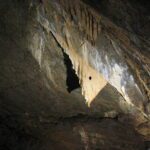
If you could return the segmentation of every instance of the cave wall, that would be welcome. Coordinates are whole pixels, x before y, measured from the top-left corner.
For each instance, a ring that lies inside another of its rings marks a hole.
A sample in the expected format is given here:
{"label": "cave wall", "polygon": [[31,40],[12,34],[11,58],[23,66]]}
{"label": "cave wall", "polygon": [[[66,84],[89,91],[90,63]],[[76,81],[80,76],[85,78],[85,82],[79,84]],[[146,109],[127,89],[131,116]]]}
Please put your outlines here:
{"label": "cave wall", "polygon": [[[67,73],[67,67],[64,61],[64,57],[63,53],[64,47],[61,46],[52,33],[48,32],[40,21],[38,16],[43,15],[43,17],[53,22],[55,20],[50,20],[52,8],[51,1],[47,2],[48,1],[30,1],[6,0],[0,2],[0,43],[1,47],[0,54],[0,114],[1,121],[0,126],[0,145],[1,149],[69,149],[71,145],[72,149],[97,149],[101,147],[108,149],[145,149],[144,141],[149,141],[149,121],[138,111],[127,104],[122,96],[111,84],[107,84],[91,104],[90,109],[86,106],[84,98],[81,94],[81,88],[78,88],[70,92],[69,94],[67,90],[68,86],[66,82],[68,74]],[[134,42],[140,48],[144,48],[144,56],[148,54],[149,42],[146,41],[148,33],[146,28],[140,32],[144,33],[140,41],[141,36],[129,35],[130,39],[133,37],[139,39]],[[109,28],[104,26],[108,21],[105,17],[107,17],[114,21],[118,26],[114,28],[119,28],[117,23],[110,17],[118,15],[116,11],[109,9],[111,5],[104,5],[108,2],[103,1],[104,4],[99,6],[108,6],[110,13],[106,14],[103,12],[104,16],[102,24],[105,29]],[[148,114],[148,100],[144,99],[138,106],[144,107],[144,113]],[[90,65],[97,71],[99,71],[92,63],[93,59],[91,59]],[[76,49],[79,56],[84,57],[80,52],[80,49]],[[107,41],[108,39],[101,35],[102,40]],[[121,27],[126,29],[126,27],[120,23]],[[72,35],[76,35],[77,34],[71,31]],[[121,34],[115,34],[114,38]],[[120,1],[121,5],[124,1]],[[80,33],[80,29],[76,31]],[[141,10],[144,7],[140,6]],[[127,4],[131,7],[130,3]],[[144,96],[145,92],[142,91]],[[127,130],[126,134],[123,133]],[[122,7],[124,6],[117,4]],[[135,29],[134,25],[132,28]],[[143,106],[143,101],[145,102]]]}

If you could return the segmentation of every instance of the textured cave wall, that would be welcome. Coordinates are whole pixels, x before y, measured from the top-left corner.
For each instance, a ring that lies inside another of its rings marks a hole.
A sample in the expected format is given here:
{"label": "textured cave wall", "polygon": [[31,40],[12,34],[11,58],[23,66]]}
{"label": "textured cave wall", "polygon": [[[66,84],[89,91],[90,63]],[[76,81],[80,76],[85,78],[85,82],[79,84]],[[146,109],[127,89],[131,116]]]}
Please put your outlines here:
{"label": "textured cave wall", "polygon": [[[68,76],[65,58],[68,59],[63,53],[63,49],[54,38],[52,34],[48,33],[39,21],[39,15],[45,13],[45,8],[48,9],[47,13],[51,11],[46,1],[32,1],[4,0],[0,2],[0,44],[1,48],[0,53],[0,135],[0,149],[32,149],[71,149],[98,149],[129,149],[133,150],[138,149],[144,150],[146,146],[144,142],[149,140],[149,123],[142,115],[127,104],[119,92],[112,86],[108,83],[105,87],[92,103],[90,108],[88,108],[84,101],[84,97],[81,94],[81,88],[77,88],[68,94],[66,81]],[[112,6],[106,1],[101,2],[105,4],[100,5],[103,9],[105,16],[111,19],[119,26],[126,29],[126,26],[122,25],[123,21],[119,21],[120,25],[113,19],[113,15],[117,17],[118,13],[114,10],[109,8]],[[141,31],[148,41],[148,30],[146,27]],[[148,42],[139,41],[144,44],[138,44],[148,49]],[[120,1],[119,6],[124,8],[123,1]],[[110,10],[110,14],[106,14],[108,8]],[[116,5],[115,4],[111,7],[115,9]],[[128,6],[133,7],[129,2]],[[137,5],[142,9],[142,5]],[[146,50],[145,54],[150,54]],[[106,5],[108,7],[105,12]],[[134,22],[137,22],[136,17]]]}

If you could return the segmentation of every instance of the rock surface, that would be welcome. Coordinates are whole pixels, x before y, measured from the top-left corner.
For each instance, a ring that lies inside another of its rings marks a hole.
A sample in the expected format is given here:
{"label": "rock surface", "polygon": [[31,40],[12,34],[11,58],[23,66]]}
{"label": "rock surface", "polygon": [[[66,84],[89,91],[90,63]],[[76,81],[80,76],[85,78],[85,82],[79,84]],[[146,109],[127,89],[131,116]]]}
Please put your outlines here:
{"label": "rock surface", "polygon": [[[2,0],[0,4],[0,94],[0,149],[20,150],[21,149],[29,150],[66,149],[105,150],[121,149],[124,150],[144,150],[149,148],[150,134],[150,126],[149,117],[150,113],[149,88],[149,81],[150,66],[149,53],[150,48],[149,13],[148,2],[134,2],[119,0],[104,0],[100,1],[94,0],[90,1],[86,0],[81,1],[75,0],[74,2],[65,0],[45,0],[41,1],[35,0],[13,0]],[[91,103],[90,109],[85,102],[85,99]],[[100,84],[102,78],[105,84]],[[99,74],[101,77],[99,81]]]}

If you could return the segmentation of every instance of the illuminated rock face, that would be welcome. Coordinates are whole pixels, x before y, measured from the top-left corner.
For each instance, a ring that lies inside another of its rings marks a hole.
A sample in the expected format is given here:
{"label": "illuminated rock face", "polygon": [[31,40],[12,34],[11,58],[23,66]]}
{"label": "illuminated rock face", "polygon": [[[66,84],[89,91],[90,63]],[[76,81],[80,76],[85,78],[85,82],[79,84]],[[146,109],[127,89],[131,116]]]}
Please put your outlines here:
{"label": "illuminated rock face", "polygon": [[[0,43],[1,47],[0,56],[0,117],[1,121],[0,128],[0,136],[1,140],[0,145],[0,149],[39,149],[89,149],[102,149],[143,150],[148,147],[148,142],[143,143],[150,140],[149,113],[150,115],[149,94],[149,31],[147,25],[141,28],[142,24],[146,23],[148,19],[147,10],[143,1],[142,5],[136,1],[136,6],[129,1],[124,2],[123,0],[115,1],[104,0],[100,1],[92,0],[78,0],[72,1],[66,0],[22,1],[16,1],[7,0],[0,3]],[[71,86],[67,84],[67,78],[71,82]],[[134,14],[138,14],[136,19]]]}
{"label": "illuminated rock face", "polygon": [[[134,70],[132,69],[138,65],[130,59],[131,55],[129,51],[136,53],[134,57],[148,67],[149,60],[146,55],[143,55],[136,46],[136,43],[132,44],[132,40],[128,32],[122,28],[118,27],[106,18],[87,5],[82,2],[78,0],[72,3],[73,5],[64,0],[65,1],[54,1],[48,2],[44,5],[39,7],[37,11],[37,17],[39,22],[43,27],[47,33],[52,34],[55,39],[61,47],[69,56],[71,60],[76,73],[79,79],[81,86],[82,92],[89,106],[94,99],[100,90],[101,91],[107,82],[117,89],[119,93],[123,96],[128,105],[129,105],[138,111],[144,116],[148,118],[147,114],[145,112],[145,105],[148,101],[149,96],[149,92],[148,83],[141,81],[141,77],[138,68]],[[92,81],[88,82],[89,73],[96,75]],[[93,71],[88,71],[83,68],[89,68],[90,65]],[[139,88],[147,86],[145,90]],[[148,70],[145,70],[145,73],[148,73]],[[47,11],[49,15],[45,15]],[[139,77],[138,81],[135,80]],[[101,84],[95,84],[96,82]]]}
{"label": "illuminated rock face", "polygon": [[[144,112],[145,109],[143,105],[147,103],[149,96],[149,91],[147,83],[143,83],[140,76],[136,76],[131,72],[133,68],[137,66],[129,57],[130,57],[126,49],[133,52],[136,51],[136,55],[133,57],[137,57],[141,55],[141,60],[147,67],[149,62],[146,56],[139,52],[139,49],[134,44],[130,44],[132,41],[129,34],[124,30],[120,28],[117,28],[117,26],[85,4],[82,1],[76,0],[73,4],[69,2],[64,0],[65,1],[53,1],[45,3],[37,9],[37,20],[43,27],[47,33],[52,34],[55,39],[61,47],[69,56],[71,60],[76,73],[78,75],[81,86],[82,92],[89,106],[91,101],[93,101],[96,96],[101,89],[105,86],[107,82],[116,88],[121,95],[123,96],[127,103],[142,113],[145,117],[149,117]],[[93,82],[88,82],[86,80],[89,72],[84,70],[83,64],[86,66],[90,66],[95,69],[94,74],[100,74],[100,79],[94,78],[97,83],[102,82],[101,86]],[[142,86],[146,87],[143,93],[139,86],[143,87]],[[138,69],[134,71],[139,75],[139,70]],[[77,57],[78,55],[82,56],[81,59]],[[140,78],[138,81],[135,81],[137,77]],[[142,60],[144,57],[147,61]],[[47,16],[45,10],[49,14]],[[148,93],[146,96],[144,92]],[[147,70],[144,71],[147,73]],[[103,31],[101,30],[103,27]]]}
{"label": "illuminated rock face", "polygon": [[[102,89],[106,86],[107,82],[102,75],[92,68],[89,64],[87,60],[87,58],[82,57],[78,55],[75,49],[70,42],[70,41],[65,42],[63,38],[62,38],[57,34],[53,33],[56,38],[60,44],[64,49],[65,51],[69,56],[73,64],[73,68],[75,71],[75,72],[79,78],[79,82],[81,86],[82,92],[82,94],[85,98],[88,105],[89,107],[90,105],[90,104]],[[67,39],[72,35],[68,35]]]}

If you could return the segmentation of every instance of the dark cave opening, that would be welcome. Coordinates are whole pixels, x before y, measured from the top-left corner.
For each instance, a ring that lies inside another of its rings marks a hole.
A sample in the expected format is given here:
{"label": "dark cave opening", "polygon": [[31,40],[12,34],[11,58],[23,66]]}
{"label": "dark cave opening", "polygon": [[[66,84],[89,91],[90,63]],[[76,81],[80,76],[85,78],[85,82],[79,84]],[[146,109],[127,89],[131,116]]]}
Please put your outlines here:
{"label": "dark cave opening", "polygon": [[76,74],[74,69],[73,68],[72,62],[71,61],[68,55],[63,51],[64,61],[64,63],[66,67],[66,72],[67,76],[66,80],[67,90],[69,93],[74,90],[78,88],[80,88],[79,79]]}

